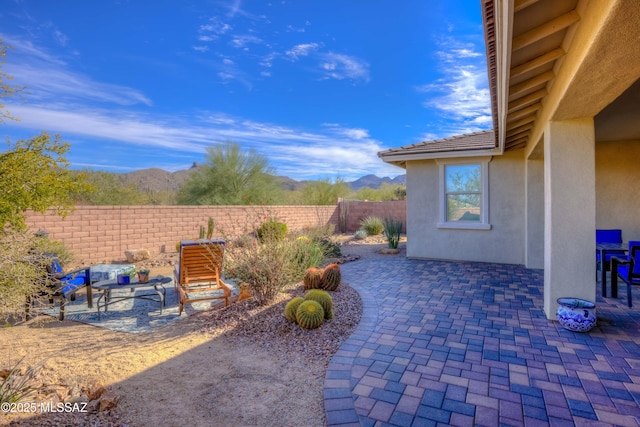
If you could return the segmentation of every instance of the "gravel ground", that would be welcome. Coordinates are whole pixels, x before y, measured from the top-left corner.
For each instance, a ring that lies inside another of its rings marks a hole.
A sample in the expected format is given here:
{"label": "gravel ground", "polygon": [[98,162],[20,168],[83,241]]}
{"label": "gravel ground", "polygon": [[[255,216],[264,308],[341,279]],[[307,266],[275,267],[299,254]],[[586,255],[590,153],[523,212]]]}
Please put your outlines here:
{"label": "gravel ground", "polygon": [[[193,315],[186,321],[196,334],[223,338],[229,348],[242,352],[248,351],[268,359],[280,376],[290,378],[291,382],[283,396],[274,402],[269,403],[269,415],[259,414],[260,423],[264,425],[289,425],[281,415],[291,413],[293,408],[304,406],[304,418],[298,425],[326,425],[323,402],[324,373],[331,357],[356,327],[362,314],[362,302],[357,292],[344,281],[336,292],[331,292],[335,317],[314,330],[306,330],[286,320],[283,314],[286,303],[295,296],[302,296],[305,292],[301,284],[289,285],[269,306],[259,306],[251,299],[233,303],[229,307]],[[89,414],[67,413],[26,419],[20,418],[11,420],[0,416],[0,423],[7,422],[15,426],[133,426],[146,424],[135,421],[135,416],[120,406],[110,410]],[[359,259],[376,258],[403,257],[405,247],[402,243],[400,255],[384,255],[379,251],[387,246],[383,237],[369,237],[363,240],[355,240],[350,236],[341,236],[339,240],[345,260],[355,262]],[[253,399],[258,396],[253,388],[261,384],[251,383],[239,390],[230,390],[240,400]],[[169,267],[173,260],[170,256],[162,259],[150,260],[148,267]],[[246,421],[254,419],[247,406]],[[246,425],[236,420],[234,425]],[[128,396],[119,396],[124,400]]]}

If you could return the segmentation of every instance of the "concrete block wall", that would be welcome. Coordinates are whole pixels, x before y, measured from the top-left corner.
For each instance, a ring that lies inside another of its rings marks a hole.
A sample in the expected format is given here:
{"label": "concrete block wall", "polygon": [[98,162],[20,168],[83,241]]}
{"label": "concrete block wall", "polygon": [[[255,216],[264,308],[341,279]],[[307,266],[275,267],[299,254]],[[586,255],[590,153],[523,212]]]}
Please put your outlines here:
{"label": "concrete block wall", "polygon": [[[94,263],[108,263],[125,259],[124,250],[147,248],[152,255],[174,252],[176,244],[180,240],[198,238],[199,225],[207,226],[208,217],[212,217],[215,222],[214,237],[234,238],[253,231],[265,220],[274,218],[287,224],[291,231],[332,223],[336,226],[336,232],[341,232],[341,223],[346,222],[346,232],[351,233],[359,229],[359,221],[367,215],[398,217],[406,223],[406,206],[404,201],[392,202],[368,202],[351,201],[332,206],[79,206],[64,219],[49,211],[44,214],[28,212],[26,222],[30,229],[34,231],[41,229],[48,231],[50,239],[61,241],[75,254],[77,261],[83,264]],[[345,209],[346,216],[341,220],[340,209]]]}
{"label": "concrete block wall", "polygon": [[345,200],[339,203],[340,209],[341,224],[342,232],[351,233],[357,231],[360,227],[360,221],[368,216],[376,216],[382,218],[388,217],[392,218],[399,219],[403,222],[403,227],[402,231],[406,232],[406,200],[382,202],[354,201]]}

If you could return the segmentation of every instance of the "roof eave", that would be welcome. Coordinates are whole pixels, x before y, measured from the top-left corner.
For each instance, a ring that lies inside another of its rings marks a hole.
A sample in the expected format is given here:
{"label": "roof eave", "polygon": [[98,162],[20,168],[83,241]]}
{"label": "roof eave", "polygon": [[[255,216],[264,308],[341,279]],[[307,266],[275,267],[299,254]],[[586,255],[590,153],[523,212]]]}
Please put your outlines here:
{"label": "roof eave", "polygon": [[403,154],[385,154],[379,153],[378,155],[384,162],[405,168],[407,161],[412,161],[438,159],[451,158],[469,157],[492,156],[502,154],[497,148],[492,149],[468,150],[434,152]]}
{"label": "roof eave", "polygon": [[503,154],[505,150],[506,130],[506,114],[508,107],[508,93],[510,73],[511,53],[511,43],[514,13],[512,0],[483,0],[483,21],[485,28],[485,37],[489,85],[491,94],[492,113],[494,117],[494,127],[499,154]]}

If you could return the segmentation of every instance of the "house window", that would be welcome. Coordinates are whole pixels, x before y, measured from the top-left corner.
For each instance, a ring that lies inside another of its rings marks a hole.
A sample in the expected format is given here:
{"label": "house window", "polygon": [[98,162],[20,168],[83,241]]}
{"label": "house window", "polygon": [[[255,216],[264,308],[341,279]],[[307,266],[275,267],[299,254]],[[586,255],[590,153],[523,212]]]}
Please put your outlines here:
{"label": "house window", "polygon": [[438,228],[456,228],[489,230],[491,226],[488,221],[488,170],[489,156],[471,160],[439,160],[440,190],[440,220],[438,224]]}

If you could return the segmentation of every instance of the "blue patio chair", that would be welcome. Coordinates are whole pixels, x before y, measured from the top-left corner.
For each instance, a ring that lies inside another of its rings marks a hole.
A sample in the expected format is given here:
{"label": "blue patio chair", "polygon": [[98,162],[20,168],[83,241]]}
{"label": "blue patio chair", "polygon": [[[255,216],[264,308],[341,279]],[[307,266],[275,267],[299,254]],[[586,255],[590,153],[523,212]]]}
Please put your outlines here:
{"label": "blue patio chair", "polygon": [[629,241],[628,254],[626,257],[613,257],[611,260],[611,269],[612,267],[611,281],[612,289],[617,288],[618,278],[622,279],[627,284],[627,294],[628,306],[632,308],[632,285],[640,285],[640,254],[640,241]]}
{"label": "blue patio chair", "polygon": [[64,272],[62,267],[56,257],[52,257],[51,262],[46,265],[47,272],[46,276],[47,280],[46,290],[40,292],[35,296],[27,298],[26,313],[28,318],[35,301],[40,297],[48,297],[49,303],[53,308],[55,298],[59,299],[60,303],[59,320],[64,320],[64,308],[67,300],[75,300],[75,293],[84,286],[90,285],[90,267],[85,267],[69,272]]}
{"label": "blue patio chair", "polygon": [[[600,251],[596,249],[596,279],[597,277],[597,271],[601,270],[603,278],[607,271],[610,271],[611,264],[610,263],[612,257],[625,257],[626,255],[624,250],[607,250],[607,252],[604,261],[600,259],[601,255]],[[619,244],[623,243],[622,236],[622,230],[618,229],[596,229],[596,244],[605,243],[615,243]]]}

